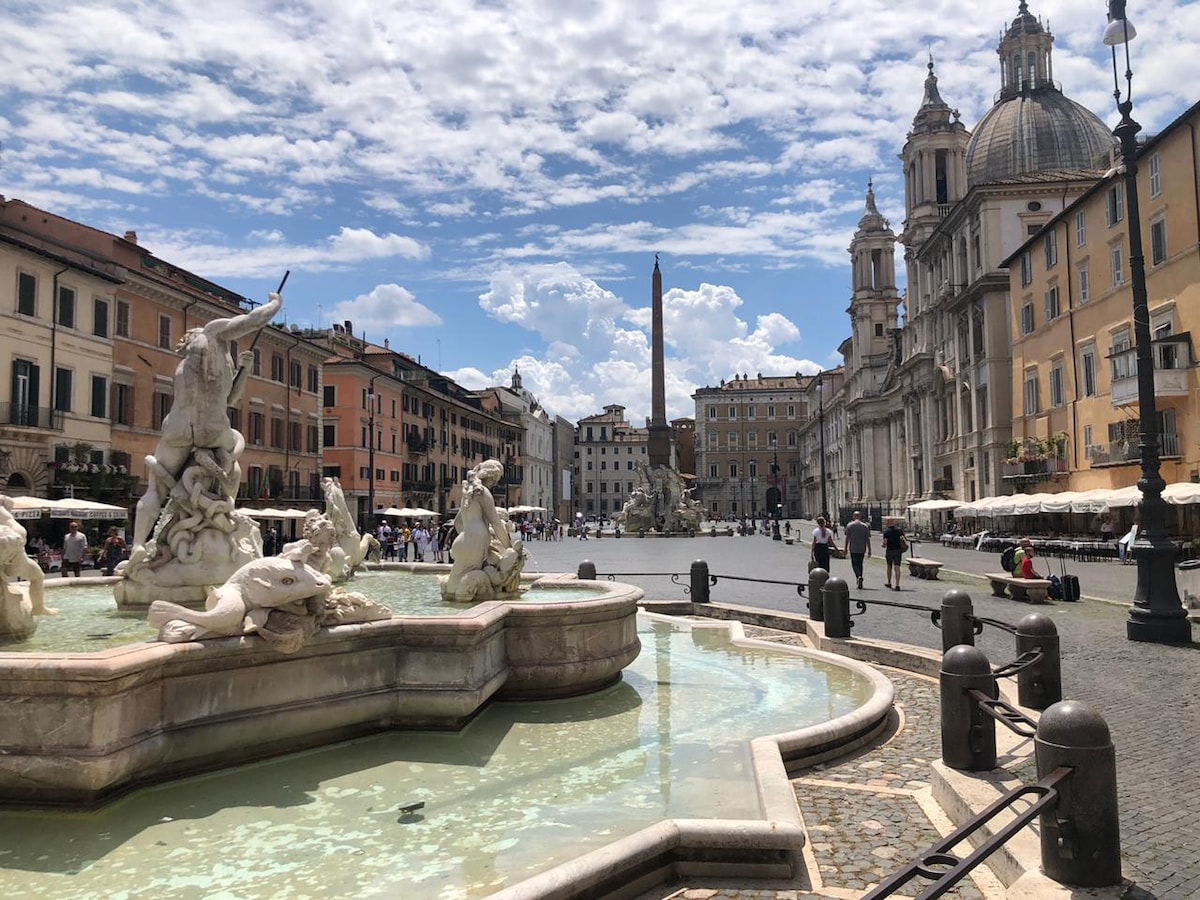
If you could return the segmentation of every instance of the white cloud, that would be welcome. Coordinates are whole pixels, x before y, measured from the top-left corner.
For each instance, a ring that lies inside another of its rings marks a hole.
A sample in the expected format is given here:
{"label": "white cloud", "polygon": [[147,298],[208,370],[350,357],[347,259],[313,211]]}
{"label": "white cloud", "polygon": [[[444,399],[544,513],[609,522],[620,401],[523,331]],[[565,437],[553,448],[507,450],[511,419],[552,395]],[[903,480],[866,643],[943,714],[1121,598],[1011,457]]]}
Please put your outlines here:
{"label": "white cloud", "polygon": [[354,324],[355,333],[361,334],[365,331],[372,342],[380,343],[383,335],[394,335],[398,329],[429,327],[440,325],[444,320],[429,308],[418,302],[411,292],[398,284],[390,283],[377,285],[370,293],[358,296],[351,300],[338,302],[334,307],[331,314],[334,321],[351,320]]}

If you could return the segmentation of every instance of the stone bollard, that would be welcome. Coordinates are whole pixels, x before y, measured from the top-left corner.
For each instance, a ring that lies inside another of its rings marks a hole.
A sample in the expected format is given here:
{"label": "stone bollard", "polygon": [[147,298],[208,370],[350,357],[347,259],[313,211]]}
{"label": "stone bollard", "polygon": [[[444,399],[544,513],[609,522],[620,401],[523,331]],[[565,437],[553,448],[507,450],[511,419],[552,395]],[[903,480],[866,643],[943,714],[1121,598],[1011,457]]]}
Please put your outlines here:
{"label": "stone bollard", "polygon": [[709,591],[710,585],[708,564],[702,560],[697,560],[692,562],[690,570],[690,590],[693,603],[710,603],[710,595]]}
{"label": "stone bollard", "polygon": [[809,617],[814,621],[824,622],[824,605],[821,590],[830,576],[827,570],[817,567],[809,571],[808,592]]}
{"label": "stone bollard", "polygon": [[973,646],[975,638],[972,601],[968,593],[960,589],[951,589],[944,594],[941,604],[940,626],[942,633],[943,653],[955,646],[962,645]]}
{"label": "stone bollard", "polygon": [[838,638],[849,638],[853,624],[851,620],[849,607],[850,595],[848,583],[843,579],[830,576],[821,589],[823,599],[825,622],[825,633],[827,637]]}
{"label": "stone bollard", "polygon": [[594,562],[586,560],[580,563],[578,567],[577,576],[578,580],[596,580],[596,568]]}
{"label": "stone bollard", "polygon": [[945,652],[939,677],[940,693],[942,759],[947,766],[964,771],[988,771],[995,767],[997,758],[995,722],[968,692],[975,689],[996,700],[998,687],[989,662],[983,651],[968,645],[958,645]]}
{"label": "stone bollard", "polygon": [[1028,613],[1018,622],[1016,633],[1016,651],[1018,656],[1026,652],[1040,648],[1043,654],[1041,661],[1020,671],[1017,675],[1018,691],[1018,702],[1023,706],[1034,709],[1044,710],[1062,699],[1061,666],[1057,628],[1050,617],[1042,613]]}
{"label": "stone bollard", "polygon": [[1059,767],[1070,767],[1073,771],[1066,781],[1059,783],[1059,802],[1041,814],[1040,842],[1043,871],[1048,877],[1060,883],[1086,887],[1114,886],[1122,881],[1115,752],[1107,724],[1097,712],[1083,702],[1068,700],[1053,704],[1042,714],[1034,740],[1038,777],[1044,778]]}

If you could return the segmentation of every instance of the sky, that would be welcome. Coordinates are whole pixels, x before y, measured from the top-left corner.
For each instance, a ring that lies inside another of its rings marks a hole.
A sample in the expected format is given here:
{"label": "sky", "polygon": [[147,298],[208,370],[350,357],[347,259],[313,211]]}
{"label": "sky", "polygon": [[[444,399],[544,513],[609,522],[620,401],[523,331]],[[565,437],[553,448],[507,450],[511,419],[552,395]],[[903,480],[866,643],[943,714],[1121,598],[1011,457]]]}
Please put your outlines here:
{"label": "sky", "polygon": [[[656,252],[663,269],[667,416],[694,416],[694,390],[740,375],[810,373],[841,363],[836,348],[849,333],[849,245],[872,179],[879,208],[899,234],[904,213],[899,154],[921,98],[931,54],[943,97],[973,128],[1000,88],[997,42],[1019,3],[731,0],[696,3],[649,0],[68,0],[4,0],[0,62],[0,193],[119,235],[133,229],[151,253],[259,301],[290,271],[282,314],[289,324],[324,327],[350,320],[356,334],[403,351],[471,388],[509,383],[514,367],[548,412],[574,421],[618,402],[636,426],[650,414],[650,281]],[[1131,0],[1134,117],[1153,134],[1200,98],[1200,2]],[[1067,95],[1115,125],[1111,60],[1100,41],[1107,15],[1104,0],[1035,0],[1029,7],[1055,35],[1053,74]]]}

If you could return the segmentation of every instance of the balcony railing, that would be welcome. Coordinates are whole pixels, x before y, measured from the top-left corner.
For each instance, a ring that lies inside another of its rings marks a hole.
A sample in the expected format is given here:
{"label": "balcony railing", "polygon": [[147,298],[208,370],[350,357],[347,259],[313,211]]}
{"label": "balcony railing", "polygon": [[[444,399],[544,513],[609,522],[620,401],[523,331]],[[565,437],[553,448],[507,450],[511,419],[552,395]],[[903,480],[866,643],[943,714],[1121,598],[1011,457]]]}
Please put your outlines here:
{"label": "balcony railing", "polygon": [[1042,459],[1007,461],[1004,464],[1003,478],[1023,478],[1033,480],[1038,480],[1058,474],[1065,474],[1070,470],[1066,458],[1056,457],[1050,457]]}
{"label": "balcony railing", "polygon": [[[1152,341],[1152,354],[1154,365],[1154,388],[1156,396],[1187,396],[1189,392],[1189,370],[1193,365],[1190,334],[1186,332]],[[1114,406],[1123,406],[1138,403],[1138,369],[1136,347],[1110,351],[1109,357],[1111,370],[1111,401]]]}
{"label": "balcony railing", "polygon": [[[1093,466],[1120,464],[1135,462],[1140,459],[1140,438],[1136,435],[1104,444],[1090,445],[1086,448],[1087,457]],[[1180,436],[1176,433],[1159,433],[1159,457],[1178,457],[1180,453]]]}
{"label": "balcony railing", "polygon": [[64,412],[46,407],[34,406],[23,404],[6,403],[0,403],[0,423],[11,425],[59,431],[64,430]]}

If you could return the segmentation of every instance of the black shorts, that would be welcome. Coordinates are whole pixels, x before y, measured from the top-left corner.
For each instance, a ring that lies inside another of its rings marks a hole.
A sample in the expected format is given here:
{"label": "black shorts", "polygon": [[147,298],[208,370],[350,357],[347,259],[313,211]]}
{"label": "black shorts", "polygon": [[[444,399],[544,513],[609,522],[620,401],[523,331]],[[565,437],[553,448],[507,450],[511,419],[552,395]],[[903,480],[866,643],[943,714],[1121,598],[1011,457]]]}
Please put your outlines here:
{"label": "black shorts", "polygon": [[885,558],[887,566],[894,566],[898,567],[902,565],[903,557],[903,550],[893,550],[889,549],[885,551]]}

